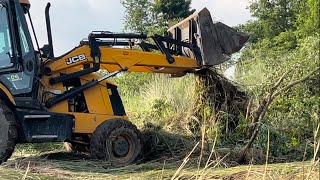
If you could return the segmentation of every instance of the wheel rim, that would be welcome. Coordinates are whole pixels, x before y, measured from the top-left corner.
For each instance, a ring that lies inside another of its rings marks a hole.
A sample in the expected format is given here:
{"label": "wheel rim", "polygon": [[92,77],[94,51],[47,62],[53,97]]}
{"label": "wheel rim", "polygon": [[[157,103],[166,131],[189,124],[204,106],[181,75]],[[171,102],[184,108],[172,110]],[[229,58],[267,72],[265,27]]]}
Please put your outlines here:
{"label": "wheel rim", "polygon": [[129,143],[126,138],[125,138],[121,136],[119,136],[113,143],[113,150],[114,154],[120,157],[124,157],[128,154],[129,150],[130,146],[129,148]]}
{"label": "wheel rim", "polygon": [[112,159],[123,162],[125,162],[131,159],[134,154],[135,145],[134,144],[132,139],[129,135],[125,134],[122,134],[118,135],[113,138],[112,139]]}

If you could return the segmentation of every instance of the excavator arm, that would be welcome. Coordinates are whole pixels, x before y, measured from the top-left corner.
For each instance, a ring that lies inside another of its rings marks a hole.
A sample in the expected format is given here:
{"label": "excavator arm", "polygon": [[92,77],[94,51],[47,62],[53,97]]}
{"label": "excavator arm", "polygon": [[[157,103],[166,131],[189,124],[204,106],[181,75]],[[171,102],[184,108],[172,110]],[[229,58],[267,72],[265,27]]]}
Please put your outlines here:
{"label": "excavator arm", "polygon": [[[107,46],[91,46],[86,44],[78,47],[66,55],[56,60],[54,60],[45,65],[45,72],[50,73],[59,71],[67,69],[73,67],[83,68],[83,66],[88,65],[87,69],[98,70],[102,69],[111,72],[127,67],[129,72],[146,72],[157,73],[178,74],[182,75],[188,72],[194,72],[199,69],[202,69],[195,59],[188,57],[183,56],[171,55],[175,62],[169,63],[167,59],[165,54],[158,53],[154,52],[147,52],[139,50],[122,48],[111,48]],[[98,53],[93,53],[96,51]],[[92,49],[97,48],[94,50]]]}
{"label": "excavator arm", "polygon": [[[103,69],[112,72],[125,68],[132,72],[166,73],[176,76],[181,76],[187,73],[194,73],[201,69],[210,67],[225,62],[228,56],[240,50],[248,39],[248,36],[229,27],[221,23],[213,23],[210,12],[206,8],[201,11],[192,15],[179,23],[168,30],[168,35],[164,36],[155,35],[149,36],[142,34],[116,34],[108,32],[92,32],[86,41],[81,41],[80,46],[60,57],[49,60],[45,65],[44,73],[48,74],[73,67],[78,67],[79,71],[74,74],[65,75],[51,79],[52,84],[60,82],[66,79],[76,77],[94,72]],[[148,40],[153,41],[155,45],[145,42]],[[138,44],[133,40],[140,40]],[[133,48],[136,44],[140,48]]]}
{"label": "excavator arm", "polygon": [[[206,8],[201,11],[192,15],[176,25],[170,28],[166,36],[160,36],[158,35],[150,36],[143,34],[114,33],[101,31],[96,31],[91,33],[86,40],[81,41],[79,46],[64,55],[54,58],[49,58],[44,64],[43,72],[49,79],[49,84],[53,85],[66,82],[101,70],[106,70],[110,73],[104,77],[92,79],[92,81],[67,91],[51,99],[46,102],[46,107],[50,108],[56,104],[67,99],[96,85],[108,78],[124,71],[135,72],[163,73],[175,76],[182,76],[188,73],[195,73],[200,70],[211,67],[226,61],[228,56],[235,52],[239,51],[247,40],[247,36],[221,23],[213,23],[210,13]],[[148,43],[153,41],[154,44]],[[52,52],[47,54],[53,54]]]}

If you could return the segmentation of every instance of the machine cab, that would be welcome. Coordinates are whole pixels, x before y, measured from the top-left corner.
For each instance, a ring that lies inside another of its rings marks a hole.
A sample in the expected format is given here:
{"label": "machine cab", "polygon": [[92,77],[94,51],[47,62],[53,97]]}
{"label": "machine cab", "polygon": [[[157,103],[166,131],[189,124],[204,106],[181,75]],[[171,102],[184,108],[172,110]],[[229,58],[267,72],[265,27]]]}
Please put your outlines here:
{"label": "machine cab", "polygon": [[6,87],[10,91],[12,95],[19,95],[29,93],[32,91],[34,76],[36,65],[35,53],[25,18],[24,12],[28,12],[22,6],[19,1],[13,0],[0,0],[0,83]]}

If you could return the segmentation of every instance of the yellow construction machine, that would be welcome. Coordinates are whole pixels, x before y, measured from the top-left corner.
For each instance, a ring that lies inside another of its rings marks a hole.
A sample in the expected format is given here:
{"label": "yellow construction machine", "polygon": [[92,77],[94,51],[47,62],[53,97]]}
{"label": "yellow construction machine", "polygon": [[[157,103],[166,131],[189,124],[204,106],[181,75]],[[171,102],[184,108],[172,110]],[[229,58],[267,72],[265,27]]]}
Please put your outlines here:
{"label": "yellow construction machine", "polygon": [[[29,0],[0,0],[0,158],[0,164],[10,158],[17,143],[68,142],[88,147],[92,157],[110,162],[118,166],[128,165],[138,159],[141,155],[143,139],[137,127],[129,121],[115,84],[107,79],[125,71],[132,72],[164,73],[177,77],[190,73],[195,73],[226,61],[231,54],[240,50],[249,37],[221,23],[214,23],[208,10],[204,9],[170,28],[166,35],[157,35],[149,36],[145,34],[123,33],[113,33],[106,31],[95,31],[90,33],[87,39],[81,41],[79,46],[60,56],[54,56],[51,28],[49,13],[50,3],[47,5],[45,13],[48,38],[48,43],[41,48],[39,47],[29,11],[30,5]],[[108,74],[102,77],[97,74],[98,70],[107,70]]]}

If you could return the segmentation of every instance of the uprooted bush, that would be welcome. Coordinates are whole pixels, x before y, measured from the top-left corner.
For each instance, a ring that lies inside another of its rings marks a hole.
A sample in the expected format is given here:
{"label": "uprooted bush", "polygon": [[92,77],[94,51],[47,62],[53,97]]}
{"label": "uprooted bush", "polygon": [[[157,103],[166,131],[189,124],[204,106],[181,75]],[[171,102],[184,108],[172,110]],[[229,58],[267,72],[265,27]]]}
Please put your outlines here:
{"label": "uprooted bush", "polygon": [[242,91],[240,87],[237,86],[232,82],[214,70],[209,69],[205,69],[196,75],[196,86],[195,90],[196,98],[194,104],[193,111],[194,117],[196,117],[197,121],[191,121],[190,124],[192,125],[194,134],[199,134],[202,125],[205,124],[209,128],[218,123],[222,126],[222,134],[232,132],[238,125],[240,116],[245,116],[249,100],[249,96],[246,92]]}
{"label": "uprooted bush", "polygon": [[[200,72],[194,76],[192,76],[194,85],[192,89],[190,87],[188,90],[193,92],[192,102],[189,101],[189,108],[183,108],[188,110],[191,112],[180,112],[176,110],[171,115],[166,117],[164,125],[156,126],[148,121],[144,126],[145,144],[146,160],[152,160],[165,158],[166,159],[182,157],[189,153],[196,143],[199,142],[199,138],[204,130],[205,138],[205,143],[204,154],[210,154],[210,145],[215,138],[220,133],[225,134],[233,131],[238,126],[239,118],[246,113],[249,97],[247,93],[243,91],[235,84],[214,70],[207,69]],[[172,89],[167,87],[157,86],[162,88],[156,88],[151,92],[156,92],[157,95],[164,90],[162,89]],[[165,96],[160,96],[165,102],[169,93],[162,93],[167,95]],[[190,77],[184,80],[191,80]],[[167,92],[173,92],[178,93],[172,90]],[[149,87],[156,87],[152,85]],[[163,81],[157,81],[158,83]]]}

